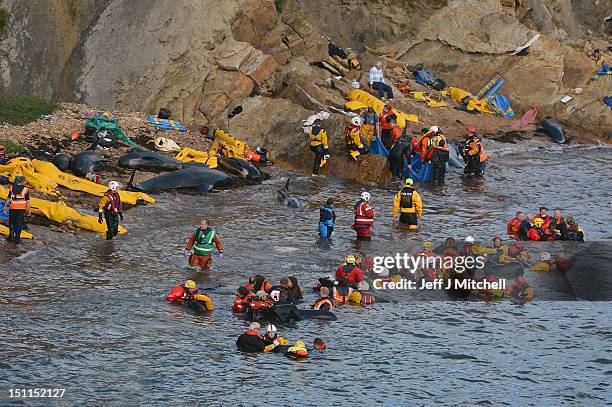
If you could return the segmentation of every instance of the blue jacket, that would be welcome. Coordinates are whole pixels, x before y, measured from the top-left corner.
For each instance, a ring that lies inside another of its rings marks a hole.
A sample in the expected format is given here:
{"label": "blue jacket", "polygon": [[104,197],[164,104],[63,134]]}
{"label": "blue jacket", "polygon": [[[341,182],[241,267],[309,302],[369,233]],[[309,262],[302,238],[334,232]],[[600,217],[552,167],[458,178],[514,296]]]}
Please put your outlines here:
{"label": "blue jacket", "polygon": [[333,226],[336,218],[334,209],[330,206],[326,204],[321,207],[320,212],[320,218],[319,222],[322,223],[326,224],[328,226]]}

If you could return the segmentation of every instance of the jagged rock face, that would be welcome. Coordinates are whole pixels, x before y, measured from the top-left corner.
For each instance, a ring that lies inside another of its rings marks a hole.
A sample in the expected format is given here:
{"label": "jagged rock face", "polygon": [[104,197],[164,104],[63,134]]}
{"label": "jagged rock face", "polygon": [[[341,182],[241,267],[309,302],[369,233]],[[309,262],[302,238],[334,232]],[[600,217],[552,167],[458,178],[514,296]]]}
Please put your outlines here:
{"label": "jagged rock face", "polygon": [[[536,33],[503,11],[499,3],[492,1],[488,3],[472,0],[450,2],[448,7],[438,12],[427,21],[416,36],[397,45],[400,60],[410,66],[421,62],[449,84],[461,87],[475,94],[491,78],[500,73],[506,83],[500,92],[508,97],[515,111],[523,112],[533,105],[540,106],[541,116],[550,116],[585,129],[584,120],[558,101],[565,95],[573,94],[573,89],[578,87],[585,88],[585,93],[572,102],[578,109],[588,102],[587,93],[592,100],[601,99],[612,92],[612,83],[605,77],[589,85],[590,80],[596,68],[592,61],[573,49],[560,44],[549,37],[544,36],[532,46],[528,56],[512,56],[508,53],[525,42]],[[593,104],[583,114],[595,110],[602,110],[597,122],[589,123],[592,132],[596,134],[612,128],[612,116],[603,114],[603,103]]]}

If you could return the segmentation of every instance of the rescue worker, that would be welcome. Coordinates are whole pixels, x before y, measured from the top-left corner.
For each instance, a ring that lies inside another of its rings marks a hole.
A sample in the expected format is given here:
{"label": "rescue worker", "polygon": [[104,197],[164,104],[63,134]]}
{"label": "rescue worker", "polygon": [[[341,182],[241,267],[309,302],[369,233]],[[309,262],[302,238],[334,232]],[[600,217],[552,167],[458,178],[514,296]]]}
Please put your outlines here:
{"label": "rescue worker", "polygon": [[544,222],[542,218],[538,217],[534,218],[532,227],[528,230],[527,235],[527,239],[535,241],[543,241],[547,240],[547,237],[543,230]]}
{"label": "rescue worker", "polygon": [[382,112],[379,117],[379,121],[381,132],[381,140],[386,149],[389,150],[392,145],[392,126],[390,122],[392,120],[397,121],[397,114],[389,104],[385,104]]}
{"label": "rescue worker", "polygon": [[0,165],[4,165],[5,164],[7,160],[7,156],[6,147],[2,145],[0,145]]}
{"label": "rescue worker", "polygon": [[355,286],[364,279],[363,273],[357,265],[355,256],[349,255],[341,265],[337,268],[335,276],[337,281],[342,284],[345,280],[348,285],[357,287]]}
{"label": "rescue worker", "polygon": [[279,344],[278,341],[274,342],[270,344],[266,344],[264,338],[260,336],[259,331],[262,328],[258,322],[250,322],[249,329],[239,336],[236,342],[236,345],[238,349],[244,352],[254,353],[255,352],[270,352]]}
{"label": "rescue worker", "polygon": [[360,294],[361,298],[359,304],[363,306],[365,306],[370,305],[375,303],[375,299],[374,295],[370,292],[369,291],[369,284],[365,281],[361,281],[357,286],[357,290],[356,292]]}
{"label": "rescue worker", "polygon": [[[220,259],[224,260],[224,248],[216,230],[209,227],[209,221],[206,219],[202,219],[199,227],[195,229],[195,230],[187,240],[183,253],[186,257],[189,256],[189,264],[193,266],[198,267],[203,270],[208,271],[212,269],[212,252],[215,246],[219,254]],[[189,254],[193,248],[193,254]]]}
{"label": "rescue worker", "polygon": [[320,295],[319,299],[312,305],[312,309],[318,310],[333,311],[333,302],[329,298],[329,287],[322,286],[319,291]]}
{"label": "rescue worker", "polygon": [[507,233],[510,235],[518,235],[520,232],[520,228],[521,224],[525,219],[526,218],[525,214],[521,211],[517,211],[515,217],[511,219],[507,222]]}
{"label": "rescue worker", "polygon": [[25,225],[25,217],[31,215],[30,195],[30,191],[26,185],[26,177],[20,176],[15,178],[15,182],[10,190],[5,201],[3,211],[5,215],[8,211],[9,217],[9,234],[6,240],[19,244],[21,237],[21,233]]}
{"label": "rescue worker", "polygon": [[486,160],[488,160],[488,156],[485,152],[480,139],[477,136],[474,128],[468,128],[468,135],[464,146],[463,153],[464,161],[466,162],[466,166],[464,169],[464,173],[468,175],[476,175],[480,176],[484,175],[484,171],[486,166]]}
{"label": "rescue worker", "polygon": [[184,283],[180,284],[173,288],[166,298],[166,301],[171,302],[177,302],[182,303],[186,301],[194,300],[203,302],[205,305],[207,310],[210,311],[214,310],[214,306],[209,296],[200,292],[197,288],[195,281],[191,280],[186,280]]}
{"label": "rescue worker", "polygon": [[236,296],[232,304],[232,311],[239,313],[245,312],[249,302],[253,299],[257,297],[256,294],[250,291],[244,286],[238,288]]}
{"label": "rescue worker", "polygon": [[299,283],[297,277],[293,276],[289,276],[288,278],[290,283],[290,291],[294,299],[298,300],[302,300],[303,299],[303,295],[300,286],[299,288]]}
{"label": "rescue worker", "polygon": [[298,360],[302,360],[307,358],[308,357],[308,353],[305,347],[305,345],[303,341],[296,341],[294,345],[294,346],[289,347],[284,355],[292,359]]}
{"label": "rescue worker", "polygon": [[255,275],[254,281],[253,284],[253,291],[257,293],[260,291],[263,291],[267,293],[271,291],[272,287],[272,283],[267,280],[264,276],[260,275]]}
{"label": "rescue worker", "polygon": [[272,297],[277,303],[281,299],[287,302],[294,304],[298,301],[294,296],[292,290],[291,290],[293,286],[291,280],[284,276],[280,278],[278,285],[271,288],[270,293],[271,297],[274,291],[279,291],[279,299]]}
{"label": "rescue worker", "polygon": [[320,119],[316,119],[313,124],[309,132],[309,138],[310,148],[313,153],[315,153],[315,157],[313,166],[312,175],[314,176],[318,175],[320,168],[325,165],[329,156],[329,150],[327,133],[321,126],[322,122]]}
{"label": "rescue worker", "polygon": [[548,272],[557,271],[557,267],[554,261],[552,259],[552,255],[548,252],[542,252],[540,255],[540,261],[534,265],[531,269],[531,271],[536,272]]}
{"label": "rescue worker", "polygon": [[402,129],[397,124],[396,119],[390,119],[389,124],[391,127],[391,144],[388,157],[389,167],[393,178],[401,178],[404,174],[404,159],[409,152],[410,146],[403,142],[401,138],[403,133]]}
{"label": "rescue worker", "polygon": [[440,136],[444,137],[440,130],[437,126],[431,126],[427,132],[422,135],[418,141],[419,149],[421,155],[421,159],[422,163],[430,162],[433,157],[433,150],[434,140]]}
{"label": "rescue worker", "polygon": [[434,176],[433,180],[434,186],[443,186],[445,181],[445,176],[447,165],[449,158],[449,150],[446,139],[443,135],[439,135],[436,139],[434,139],[432,160],[434,167]]}
{"label": "rescue worker", "polygon": [[460,250],[460,254],[464,256],[479,256],[477,255],[487,254],[487,255],[496,253],[496,249],[488,247],[480,246],[475,244],[475,238],[472,236],[467,236],[464,241],[464,244]]}
{"label": "rescue worker", "polygon": [[278,335],[276,326],[272,324],[268,324],[266,328],[266,332],[263,338],[267,346],[274,344],[275,346],[273,349],[265,351],[267,352],[272,351],[277,351],[281,349],[279,345],[287,346],[289,342],[283,337]]}
{"label": "rescue worker", "polygon": [[361,126],[362,132],[367,142],[368,147],[375,135],[379,138],[381,137],[379,118],[375,111],[372,107],[368,107],[368,108],[361,112],[360,116],[362,120]]}
{"label": "rescue worker", "polygon": [[313,343],[314,349],[321,351],[327,349],[326,344],[321,338],[315,338]]}
{"label": "rescue worker", "polygon": [[582,228],[578,225],[573,216],[568,216],[567,221],[567,228],[568,232],[567,237],[568,240],[579,241],[583,242],[585,238],[584,232]]}
{"label": "rescue worker", "polygon": [[361,127],[361,118],[357,116],[352,118],[350,124],[346,127],[345,132],[346,149],[348,154],[353,160],[357,161],[357,157],[364,154],[368,154],[368,149],[364,146],[363,142],[364,138],[362,134]]}
{"label": "rescue worker", "polygon": [[532,222],[529,220],[533,218],[532,217],[530,214],[526,215],[524,219],[519,225],[519,234],[522,238],[527,239],[527,234],[528,232],[533,226]]}
{"label": "rescue worker", "polygon": [[331,239],[334,228],[335,221],[336,217],[334,207],[333,209],[334,199],[332,198],[328,198],[326,204],[320,208],[319,231],[319,236],[323,239]]}
{"label": "rescue worker", "polygon": [[508,290],[508,294],[514,299],[521,302],[531,301],[534,297],[534,292],[530,285],[528,284],[526,279],[523,275],[519,275],[516,280],[516,281]]}
{"label": "rescue worker", "polygon": [[534,220],[538,218],[542,219],[543,221],[543,229],[547,229],[550,224],[552,219],[551,216],[547,214],[547,212],[548,208],[544,207],[540,207],[539,209],[539,213],[533,218]]}
{"label": "rescue worker", "polygon": [[556,240],[568,240],[568,230],[566,221],[562,214],[561,209],[554,209],[553,216],[550,222],[550,227],[553,232],[554,236]]}
{"label": "rescue worker", "polygon": [[422,200],[418,192],[413,188],[413,180],[410,178],[406,178],[404,187],[395,195],[393,206],[393,216],[396,217],[399,210],[399,222],[403,224],[408,225],[410,229],[416,230],[418,227],[418,221],[422,216]]}
{"label": "rescue worker", "polygon": [[352,228],[356,233],[358,240],[365,241],[370,241],[372,236],[372,232],[375,214],[374,210],[369,205],[369,201],[371,197],[371,194],[367,192],[363,192],[359,200],[355,203],[354,208],[355,219]]}
{"label": "rescue worker", "polygon": [[98,206],[98,223],[103,224],[103,216],[107,227],[106,240],[110,240],[118,234],[119,220],[123,221],[122,206],[122,202],[118,191],[120,184],[115,181],[111,181],[108,185],[109,189],[105,193],[100,200]]}

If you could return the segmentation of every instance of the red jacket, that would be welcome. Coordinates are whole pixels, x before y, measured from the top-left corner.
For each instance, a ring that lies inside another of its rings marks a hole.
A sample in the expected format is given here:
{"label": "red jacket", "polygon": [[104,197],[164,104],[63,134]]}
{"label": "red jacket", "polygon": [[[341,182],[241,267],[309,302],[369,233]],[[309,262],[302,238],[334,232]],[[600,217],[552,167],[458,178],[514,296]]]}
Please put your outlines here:
{"label": "red jacket", "polygon": [[238,294],[232,304],[232,311],[235,312],[245,312],[247,304],[250,298],[256,297],[256,295],[255,294],[250,292],[244,297],[239,297]]}
{"label": "red jacket", "polygon": [[355,265],[347,265],[343,264],[338,267],[336,271],[336,280],[340,280],[342,278],[346,278],[350,284],[355,284],[361,282],[363,279],[363,272]]}
{"label": "red jacket", "polygon": [[358,236],[371,237],[372,235],[372,229],[375,215],[374,211],[365,200],[358,200],[354,207],[355,219],[354,225],[352,227],[356,232]]}
{"label": "red jacket", "polygon": [[544,240],[542,234],[535,228],[531,228],[527,233],[527,238],[530,240],[537,241]]}
{"label": "red jacket", "polygon": [[198,294],[200,294],[198,290],[195,290],[192,294],[188,294],[185,289],[184,284],[180,284],[175,287],[172,290],[166,298],[166,301],[173,302],[180,302],[184,300],[187,300]]}
{"label": "red jacket", "polygon": [[402,130],[399,126],[395,126],[392,130],[391,128],[391,137],[392,143],[395,143],[401,138],[402,134]]}
{"label": "red jacket", "polygon": [[520,219],[515,217],[515,218],[510,219],[507,224],[507,230],[508,234],[519,234],[520,230],[520,225],[523,221]]}
{"label": "red jacket", "polygon": [[388,112],[384,112],[386,111],[381,112],[380,116],[379,117],[380,128],[386,130],[390,129],[391,127],[390,123],[388,122],[388,118],[392,115],[397,116],[396,112],[392,109]]}

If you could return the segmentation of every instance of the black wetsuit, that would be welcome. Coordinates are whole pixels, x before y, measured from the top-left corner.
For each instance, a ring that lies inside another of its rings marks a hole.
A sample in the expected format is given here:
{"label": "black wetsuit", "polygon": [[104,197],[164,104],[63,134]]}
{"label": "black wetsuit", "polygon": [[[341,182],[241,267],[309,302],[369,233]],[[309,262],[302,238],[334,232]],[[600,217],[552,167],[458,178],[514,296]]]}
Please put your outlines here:
{"label": "black wetsuit", "polygon": [[236,346],[237,346],[239,350],[246,352],[263,352],[266,346],[264,339],[257,335],[253,335],[246,333],[242,333],[244,334],[240,335],[236,342]]}
{"label": "black wetsuit", "polygon": [[446,150],[434,149],[432,160],[434,168],[434,177],[433,179],[434,185],[442,186],[444,185],[446,169],[449,158],[449,151]]}

